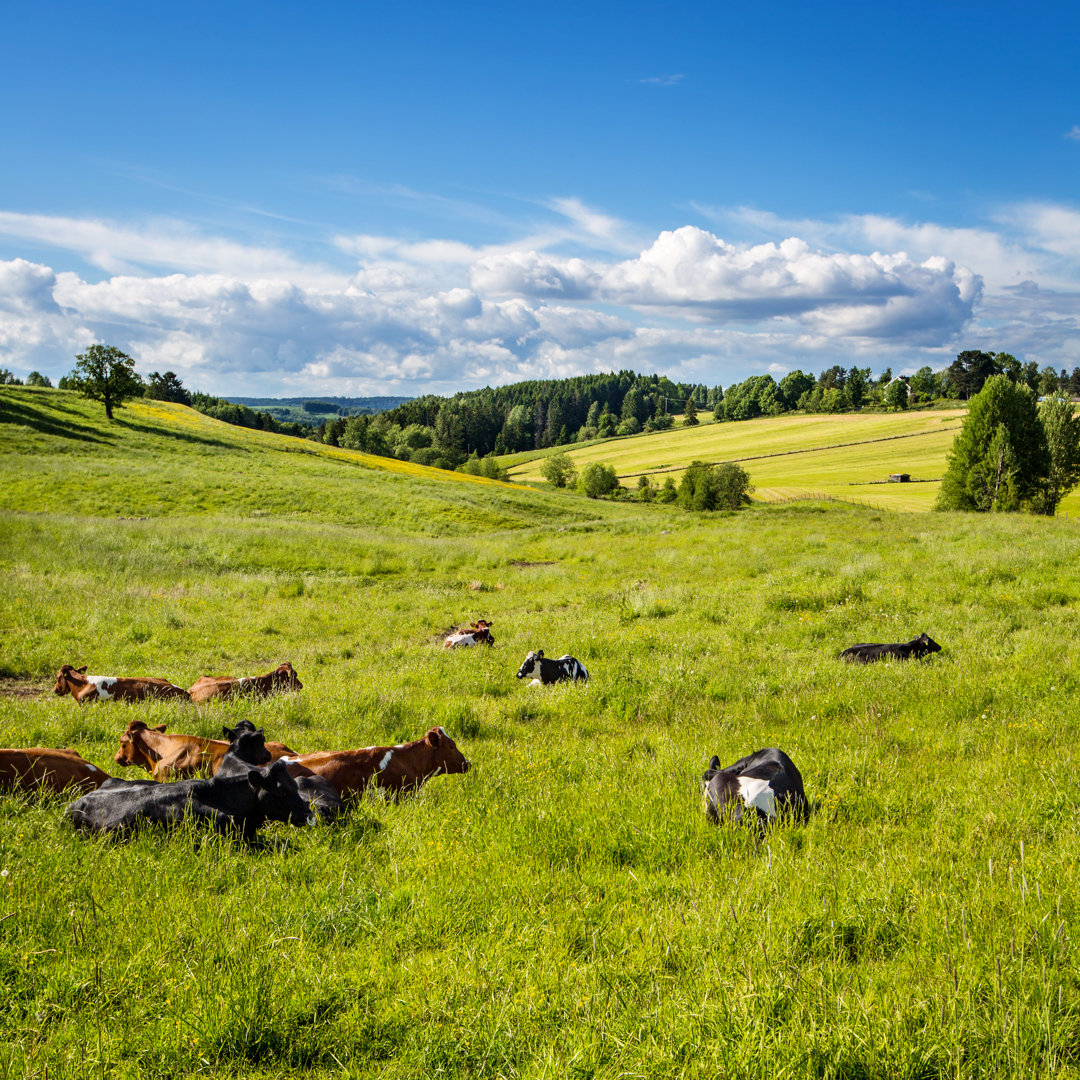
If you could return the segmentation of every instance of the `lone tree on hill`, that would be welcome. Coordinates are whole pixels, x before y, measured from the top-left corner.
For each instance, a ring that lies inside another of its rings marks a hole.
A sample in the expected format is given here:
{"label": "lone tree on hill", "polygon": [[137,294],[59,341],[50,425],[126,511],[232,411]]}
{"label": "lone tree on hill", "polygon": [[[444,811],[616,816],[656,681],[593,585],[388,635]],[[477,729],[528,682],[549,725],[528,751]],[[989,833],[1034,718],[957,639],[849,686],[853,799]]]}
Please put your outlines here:
{"label": "lone tree on hill", "polygon": [[89,346],[85,353],[76,355],[76,365],[68,380],[68,385],[90,399],[103,402],[108,419],[113,419],[113,409],[121,407],[125,400],[143,395],[143,383],[135,372],[133,359],[114,347],[96,344]]}
{"label": "lone tree on hill", "polygon": [[968,414],[948,456],[948,465],[935,506],[939,510],[1013,511],[1037,497],[1049,473],[1050,463],[1046,434],[1037,414],[1035,396],[1026,385],[1014,383],[1004,374],[989,377],[980,391],[971,398]]}
{"label": "lone tree on hill", "polygon": [[697,409],[693,396],[687,398],[684,409],[684,426],[694,426],[699,424],[697,413]]}

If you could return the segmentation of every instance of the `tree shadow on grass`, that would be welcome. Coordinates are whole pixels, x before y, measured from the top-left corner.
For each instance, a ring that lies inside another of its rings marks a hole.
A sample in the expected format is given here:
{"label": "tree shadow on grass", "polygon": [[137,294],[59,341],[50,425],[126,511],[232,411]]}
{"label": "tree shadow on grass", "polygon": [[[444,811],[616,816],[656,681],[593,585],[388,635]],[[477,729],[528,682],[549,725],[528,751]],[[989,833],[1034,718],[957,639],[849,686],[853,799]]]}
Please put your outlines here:
{"label": "tree shadow on grass", "polygon": [[244,448],[218,439],[201,436],[167,427],[157,427],[118,418],[114,418],[113,423],[134,432],[201,445],[215,447],[243,453],[249,452]]}
{"label": "tree shadow on grass", "polygon": [[96,443],[111,443],[111,439],[102,436],[98,429],[89,425],[51,417],[42,411],[6,398],[0,405],[0,423],[16,424],[29,427],[44,434]]}

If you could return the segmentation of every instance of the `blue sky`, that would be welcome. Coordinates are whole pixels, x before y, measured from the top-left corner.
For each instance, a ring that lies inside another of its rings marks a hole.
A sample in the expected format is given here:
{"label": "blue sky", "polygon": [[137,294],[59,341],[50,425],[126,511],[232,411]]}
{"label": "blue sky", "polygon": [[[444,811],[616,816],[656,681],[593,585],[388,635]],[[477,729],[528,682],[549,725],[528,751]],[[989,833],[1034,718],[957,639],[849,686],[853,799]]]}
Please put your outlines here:
{"label": "blue sky", "polygon": [[1080,362],[1080,10],[1075,3],[551,4],[120,4],[41,4],[8,10],[0,52],[0,366],[62,376],[85,345],[100,340],[130,351],[142,371],[174,369],[189,387],[225,394],[417,393],[624,368],[725,386],[756,373],[855,365],[898,370],[945,366],[960,349],[985,348],[1070,370]]}

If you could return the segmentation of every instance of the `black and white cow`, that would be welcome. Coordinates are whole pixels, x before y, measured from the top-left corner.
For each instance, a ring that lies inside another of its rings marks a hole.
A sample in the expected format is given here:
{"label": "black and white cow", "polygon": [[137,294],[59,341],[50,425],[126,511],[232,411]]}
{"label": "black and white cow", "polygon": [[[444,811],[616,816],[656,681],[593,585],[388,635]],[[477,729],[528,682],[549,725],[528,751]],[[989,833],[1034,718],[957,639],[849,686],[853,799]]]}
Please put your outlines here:
{"label": "black and white cow", "polygon": [[927,655],[941,651],[941,646],[931,639],[927,634],[923,633],[911,641],[904,643],[878,644],[858,644],[844,650],[840,655],[842,659],[848,662],[865,664],[879,660],[892,658],[899,659],[915,658],[920,659]]}
{"label": "black and white cow", "polygon": [[[230,741],[230,746],[222,758],[214,775],[223,778],[247,775],[251,768],[264,765],[272,760],[270,752],[266,747],[263,730],[255,728],[251,721],[241,720],[234,729],[223,728],[223,732]],[[330,782],[301,765],[286,758],[285,763],[290,776],[294,779],[301,797],[309,801],[312,807],[324,821],[332,820],[343,810],[344,804],[339,794]]]}
{"label": "black and white cow", "polygon": [[721,768],[719,758],[714,755],[704,776],[704,805],[709,818],[714,821],[740,821],[744,813],[754,809],[761,829],[780,814],[791,813],[798,820],[806,820],[808,809],[801,774],[786,753],[777,748],[767,748],[742,758],[726,768]]}
{"label": "black and white cow", "polygon": [[528,653],[517,674],[518,680],[532,675],[536,676],[529,685],[534,686],[548,685],[565,680],[574,681],[578,680],[587,681],[590,675],[582,663],[567,654],[556,660],[545,658],[542,649]]}
{"label": "black and white cow", "polygon": [[307,800],[302,797],[284,762],[279,761],[266,768],[258,769],[249,767],[245,775],[235,777],[185,780],[169,783],[128,783],[119,788],[110,785],[84,796],[67,807],[67,816],[74,826],[93,832],[125,833],[142,824],[170,827],[178,825],[187,817],[221,832],[236,831],[248,840],[254,839],[257,830],[268,819],[303,825],[312,820]]}

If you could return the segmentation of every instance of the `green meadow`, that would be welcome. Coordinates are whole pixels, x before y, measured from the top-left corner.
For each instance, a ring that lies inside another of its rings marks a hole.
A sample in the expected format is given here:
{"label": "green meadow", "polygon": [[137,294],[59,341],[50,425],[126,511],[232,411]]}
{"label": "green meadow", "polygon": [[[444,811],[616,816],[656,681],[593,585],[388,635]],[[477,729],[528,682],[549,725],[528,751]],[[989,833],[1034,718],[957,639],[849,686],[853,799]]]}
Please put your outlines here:
{"label": "green meadow", "polygon": [[[266,844],[252,849],[187,828],[118,842],[74,835],[63,814],[67,799],[0,793],[0,1077],[647,1077],[936,1078],[1080,1075],[1080,792],[1078,788],[1080,525],[1075,519],[921,514],[805,500],[699,517],[666,506],[596,502],[568,493],[505,485],[226,426],[177,406],[137,402],[108,424],[100,407],[63,392],[4,388],[0,390],[0,744],[70,746],[110,772],[119,734],[132,718],[209,736],[245,717],[300,752],[400,742],[443,724],[474,766],[397,802],[370,794],[338,824],[264,829]],[[712,827],[700,808],[700,777],[712,753],[726,763],[764,746],[782,746],[800,767],[814,812],[804,826]],[[164,676],[186,687],[202,674],[257,674],[290,659],[305,684],[300,694],[202,708],[171,703],[77,705],[50,692],[61,663],[88,664],[92,673]],[[854,667],[836,659],[853,642],[906,640],[925,630],[944,647],[928,661]],[[587,685],[530,689],[514,677],[525,652],[576,655],[592,673]],[[493,622],[494,649],[443,651],[444,632],[483,615]],[[701,428],[717,438],[780,420]],[[647,440],[626,439],[587,451],[613,464],[612,450]],[[831,443],[856,432],[844,423],[812,434]],[[916,413],[937,440],[948,416]],[[653,467],[680,465],[673,448],[659,452]],[[786,447],[780,429],[758,445]]]}
{"label": "green meadow", "polygon": [[[760,501],[780,501],[812,495],[855,502],[881,509],[916,511],[930,510],[937,496],[948,453],[967,410],[961,409],[926,409],[900,413],[872,413],[789,415],[730,423],[710,423],[711,413],[699,413],[706,422],[697,426],[560,448],[568,453],[579,470],[588,462],[599,461],[614,467],[624,487],[634,488],[643,472],[660,484],[669,474],[677,480],[690,461],[739,461],[755,485],[754,497]],[[499,460],[509,467],[511,480],[539,482],[542,458],[554,450],[508,456]],[[1061,505],[1060,514],[1080,515],[1080,493],[1073,493]],[[884,482],[892,473],[907,473],[919,483],[893,484]]]}

